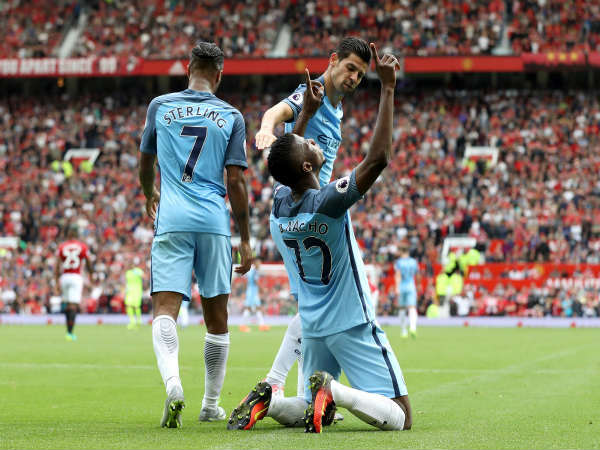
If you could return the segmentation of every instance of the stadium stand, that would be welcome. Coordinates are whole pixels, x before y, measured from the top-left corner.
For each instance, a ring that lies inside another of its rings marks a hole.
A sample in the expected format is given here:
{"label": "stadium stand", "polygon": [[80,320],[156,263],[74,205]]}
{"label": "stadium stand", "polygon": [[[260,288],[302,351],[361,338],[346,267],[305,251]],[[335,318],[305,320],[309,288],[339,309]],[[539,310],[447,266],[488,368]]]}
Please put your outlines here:
{"label": "stadium stand", "polygon": [[150,59],[187,58],[193,42],[199,39],[214,40],[223,50],[227,57],[240,55],[256,57],[266,56],[274,41],[284,11],[280,4],[285,2],[263,0],[251,2],[239,1],[223,2],[214,0],[199,2],[140,0],[106,2],[102,0],[87,2],[88,23],[84,28],[81,39],[75,49],[74,56],[135,55]]}
{"label": "stadium stand", "polygon": [[[186,58],[191,44],[198,39],[212,39],[223,49],[227,57],[268,57],[284,24],[291,32],[288,56],[327,56],[337,44],[339,36],[352,34],[377,43],[384,50],[409,56],[452,55],[486,55],[498,50],[504,53],[539,53],[549,51],[597,51],[600,44],[600,4],[599,0],[566,2],[554,0],[527,1],[523,0],[403,1],[380,2],[374,1],[316,1],[270,0],[221,2],[216,0],[198,2],[143,0],[126,1],[84,0],[62,0],[50,3],[37,0],[13,0],[0,5],[0,23],[7,36],[0,45],[0,58],[53,57],[69,29],[77,29],[79,36],[68,57],[135,56],[148,59]],[[83,22],[77,20],[81,14],[86,18]]]}
{"label": "stadium stand", "polygon": [[70,19],[75,19],[79,15],[80,8],[77,1],[61,0],[50,2],[42,0],[31,0],[27,1],[9,1],[0,3],[0,27],[3,31],[3,38],[0,44],[0,58],[34,58],[56,56],[56,49],[71,23]]}
{"label": "stadium stand", "polygon": [[[366,262],[382,268],[379,284],[381,314],[394,313],[390,265],[400,241],[406,240],[431,277],[445,237],[457,233],[471,235],[481,244],[486,262],[600,263],[597,250],[600,237],[600,185],[597,181],[600,122],[600,106],[597,96],[583,91],[434,91],[398,94],[394,142],[402,151],[370,194],[352,211],[353,225]],[[0,236],[17,236],[20,244],[14,249],[1,249],[0,310],[39,312],[50,303],[56,242],[69,224],[76,223],[85,231],[83,237],[96,257],[91,311],[121,312],[124,268],[134,256],[147,256],[153,232],[143,212],[144,201],[136,180],[138,141],[148,100],[122,91],[119,96],[81,95],[72,98],[65,94],[44,97],[10,97],[0,102]],[[499,285],[488,291],[485,287],[465,292],[473,297],[470,314],[567,315],[599,315],[598,289],[529,288],[516,291],[509,285]],[[361,159],[372,132],[377,102],[366,88],[345,102],[344,139],[336,165],[335,176],[344,176]],[[248,174],[252,214],[251,229],[259,256],[268,263],[280,260],[268,232],[269,203],[272,191],[262,154],[254,151],[248,138],[250,167]],[[240,108],[246,119],[248,137],[254,136],[264,110],[284,93],[246,96],[229,92],[225,97]],[[283,314],[294,307],[277,295],[286,279],[274,277],[262,281],[269,311]],[[66,151],[78,147],[102,149],[93,167],[62,162]],[[498,148],[497,163],[465,159],[466,148],[476,145]],[[434,297],[431,288],[422,289],[421,312]]]}
{"label": "stadium stand", "polygon": [[505,5],[502,0],[450,2],[446,1],[398,1],[382,3],[373,1],[351,2],[327,2],[313,1],[296,3],[288,12],[289,22],[292,26],[294,37],[290,55],[327,55],[330,48],[336,48],[338,36],[354,34],[371,42],[377,42],[380,47],[386,51],[420,56],[435,55],[478,54],[489,54],[499,42],[502,36]]}
{"label": "stadium stand", "polygon": [[600,4],[597,0],[587,1],[563,2],[554,0],[544,1],[513,1],[507,28],[511,44],[514,53],[530,52],[535,53],[546,51],[597,51],[600,43]]}

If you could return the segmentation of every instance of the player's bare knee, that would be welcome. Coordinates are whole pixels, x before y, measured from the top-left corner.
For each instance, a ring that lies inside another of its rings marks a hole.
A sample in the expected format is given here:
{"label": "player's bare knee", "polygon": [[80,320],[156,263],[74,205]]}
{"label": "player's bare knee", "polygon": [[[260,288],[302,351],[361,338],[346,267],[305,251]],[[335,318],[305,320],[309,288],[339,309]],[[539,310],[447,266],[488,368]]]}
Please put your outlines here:
{"label": "player's bare knee", "polygon": [[152,294],[153,308],[153,317],[155,318],[162,315],[166,315],[171,317],[175,320],[177,320],[178,314],[182,299],[182,295],[180,293],[166,292],[156,292]]}
{"label": "player's bare knee", "polygon": [[228,328],[226,320],[225,323],[220,322],[215,324],[215,323],[210,324],[210,326],[208,322],[206,324],[207,328],[207,332],[211,334],[224,334],[228,333]]}
{"label": "player's bare knee", "polygon": [[229,294],[223,294],[209,298],[202,298],[202,305],[204,318],[208,333],[215,334],[223,334],[228,332],[228,324],[227,326],[228,318],[227,305]]}
{"label": "player's bare knee", "polygon": [[223,334],[228,332],[228,316],[226,308],[219,310],[212,307],[210,311],[204,311],[204,318],[208,333],[215,334]]}

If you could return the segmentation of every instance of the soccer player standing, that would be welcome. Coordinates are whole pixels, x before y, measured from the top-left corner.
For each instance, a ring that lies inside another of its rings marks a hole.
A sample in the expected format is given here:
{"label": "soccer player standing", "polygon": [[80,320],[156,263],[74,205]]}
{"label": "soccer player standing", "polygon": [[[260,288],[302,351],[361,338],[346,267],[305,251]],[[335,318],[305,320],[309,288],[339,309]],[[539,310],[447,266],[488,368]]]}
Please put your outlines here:
{"label": "soccer player standing", "polygon": [[243,322],[240,326],[240,331],[245,332],[250,332],[251,330],[247,322],[251,314],[255,314],[259,327],[259,331],[267,331],[271,328],[264,323],[264,319],[261,306],[261,302],[259,294],[260,289],[258,283],[260,276],[259,272],[260,268],[260,259],[256,258],[252,261],[254,266],[246,275],[247,283],[245,297],[243,315]]}
{"label": "soccer player standing", "polygon": [[[381,82],[379,112],[368,154],[350,175],[320,188],[319,173],[326,161],[324,153],[314,140],[287,133],[273,143],[268,159],[269,172],[279,184],[275,189],[272,212],[275,222],[275,233],[280,233],[280,252],[294,259],[298,283],[298,301],[303,333],[302,346],[305,375],[305,385],[311,389],[304,396],[309,405],[304,418],[307,432],[322,432],[322,426],[331,423],[337,405],[346,408],[360,419],[383,430],[400,430],[412,428],[412,416],[407,390],[400,367],[386,336],[376,322],[365,270],[347,213],[348,209],[366,193],[387,165],[391,157],[395,76],[399,63],[391,54],[379,59],[375,46],[371,44],[376,70]],[[301,404],[295,400],[273,396],[271,387],[266,381],[258,384],[229,420],[228,429],[247,429],[268,406],[270,416],[277,419],[272,409],[277,410],[291,422],[291,408],[296,416],[302,414]],[[314,114],[319,94],[309,79],[304,114]],[[336,381],[343,369],[352,387],[347,387]]]}
{"label": "soccer player standing", "polygon": [[410,324],[410,333],[413,338],[416,338],[417,322],[417,292],[414,278],[418,270],[418,264],[416,260],[410,256],[408,248],[405,243],[400,246],[400,258],[396,260],[394,265],[395,271],[395,281],[398,299],[399,313],[402,331],[402,337],[406,338],[408,335],[406,324],[406,314],[408,309],[409,322]]}
{"label": "soccer player standing", "polygon": [[[324,86],[324,95],[316,112],[307,122],[299,123],[298,119],[302,109],[307,85],[303,83],[288,97],[265,112],[261,122],[261,127],[255,138],[257,147],[260,151],[270,146],[275,140],[274,129],[281,123],[285,123],[285,133],[293,132],[319,143],[325,156],[325,163],[318,176],[321,187],[330,182],[334,164],[341,141],[341,122],[343,115],[342,100],[345,95],[350,94],[357,88],[369,67],[371,54],[368,44],[364,40],[354,37],[343,38],[331,57],[325,73],[316,79],[317,86]],[[300,319],[297,314],[288,327],[280,348],[266,379],[278,393],[282,391],[289,370],[298,359],[298,396],[303,397],[301,343],[302,337]],[[283,257],[290,285],[291,294],[297,299],[297,282],[293,260]],[[278,247],[282,248],[283,242],[278,242],[279,234],[274,232],[275,222],[271,216],[271,234]]]}
{"label": "soccer player standing", "polygon": [[82,274],[82,266],[85,260],[86,267],[89,275],[93,274],[88,247],[82,242],[77,239],[78,235],[78,231],[76,227],[72,226],[67,229],[67,240],[58,247],[58,260],[55,266],[55,283],[61,292],[62,300],[65,304],[66,325],[67,329],[66,340],[73,341],[77,339],[76,335],[73,333],[77,312],[81,302],[84,280]]}
{"label": "soccer player standing", "polygon": [[[242,275],[250,269],[252,257],[250,242],[247,187],[244,172],[247,166],[245,150],[245,122],[240,112],[214,95],[221,81],[224,59],[222,50],[213,43],[199,42],[192,50],[187,72],[189,79],[188,89],[154,98],[148,108],[146,122],[142,137],[139,177],[146,200],[146,212],[154,220],[155,232],[151,253],[151,291],[153,302],[153,343],[158,365],[167,393],[161,426],[173,428],[181,426],[181,411],[184,407],[184,395],[179,373],[176,321],[182,300],[189,301],[191,294],[192,269],[197,279],[207,331],[204,350],[205,366],[205,390],[199,421],[223,420],[227,416],[218,402],[225,375],[229,346],[227,303],[231,287],[232,252],[229,212],[224,198],[227,193],[241,237],[241,265],[234,270]],[[155,184],[155,163],[157,158],[160,172],[160,193]],[[227,188],[223,179],[223,171],[227,170]]]}
{"label": "soccer player standing", "polygon": [[129,319],[128,329],[132,330],[136,329],[138,325],[141,325],[141,310],[143,291],[143,279],[144,273],[140,267],[140,259],[136,255],[133,259],[133,267],[129,269],[125,272],[126,285],[125,294],[125,301],[124,301]]}

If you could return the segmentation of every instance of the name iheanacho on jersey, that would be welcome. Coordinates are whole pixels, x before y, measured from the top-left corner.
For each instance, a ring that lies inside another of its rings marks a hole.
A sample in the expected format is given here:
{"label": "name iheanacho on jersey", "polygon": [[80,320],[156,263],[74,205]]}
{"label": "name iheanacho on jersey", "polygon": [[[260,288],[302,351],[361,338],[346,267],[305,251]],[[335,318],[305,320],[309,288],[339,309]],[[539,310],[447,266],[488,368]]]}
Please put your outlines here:
{"label": "name iheanacho on jersey", "polygon": [[321,223],[316,221],[310,222],[308,224],[298,219],[289,222],[286,225],[279,223],[279,229],[281,233],[288,232],[311,232],[318,233],[322,235],[326,234],[328,231],[328,225],[325,223]]}
{"label": "name iheanacho on jersey", "polygon": [[171,109],[164,114],[163,119],[165,122],[166,126],[169,126],[173,120],[182,119],[193,117],[201,116],[211,120],[220,128],[222,128],[227,124],[227,120],[225,118],[219,117],[219,112],[212,109],[206,106],[203,105],[199,106],[180,106]]}

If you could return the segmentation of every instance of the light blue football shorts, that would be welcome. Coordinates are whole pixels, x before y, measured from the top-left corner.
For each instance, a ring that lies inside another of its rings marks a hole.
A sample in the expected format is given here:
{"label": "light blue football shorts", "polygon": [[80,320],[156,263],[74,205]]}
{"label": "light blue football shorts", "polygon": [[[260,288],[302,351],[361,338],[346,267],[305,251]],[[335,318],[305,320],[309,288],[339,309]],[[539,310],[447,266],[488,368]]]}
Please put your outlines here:
{"label": "light blue football shorts", "polygon": [[182,293],[185,299],[191,298],[192,270],[196,277],[200,295],[205,298],[231,293],[232,254],[230,237],[211,233],[183,232],[171,232],[155,236],[153,241],[151,253],[151,292],[169,291]]}
{"label": "light blue football shorts", "polygon": [[417,296],[416,289],[411,288],[407,289],[403,289],[401,288],[399,292],[399,306],[402,307],[417,306]]}
{"label": "light blue football shorts", "polygon": [[309,403],[312,399],[309,384],[309,378],[315,371],[322,370],[329,372],[335,379],[339,379],[342,369],[346,375],[351,386],[357,389],[391,398],[408,395],[406,384],[399,364],[384,332],[379,326],[372,322],[357,326],[339,333],[319,338],[302,337],[302,351],[304,359],[303,369],[305,388],[305,400]]}

